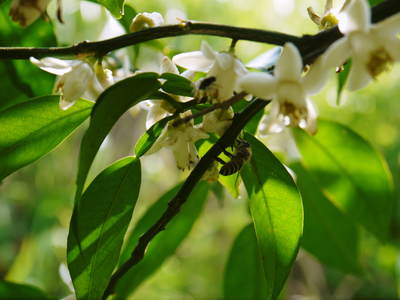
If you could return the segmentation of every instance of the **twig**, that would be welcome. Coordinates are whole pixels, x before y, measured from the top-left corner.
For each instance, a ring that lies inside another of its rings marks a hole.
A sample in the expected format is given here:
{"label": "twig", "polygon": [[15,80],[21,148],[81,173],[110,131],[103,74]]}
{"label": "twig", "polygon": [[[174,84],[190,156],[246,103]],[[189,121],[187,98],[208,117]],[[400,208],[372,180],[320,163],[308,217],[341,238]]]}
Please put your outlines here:
{"label": "twig", "polygon": [[132,267],[142,260],[146,249],[151,240],[160,232],[165,229],[166,226],[171,220],[180,210],[181,206],[185,203],[188,197],[198,182],[214,160],[223,150],[233,144],[235,140],[248,121],[259,111],[265,107],[270,102],[265,100],[256,99],[247,106],[248,107],[235,117],[231,125],[224,134],[201,159],[190,174],[185,182],[174,198],[168,204],[168,208],[154,225],[143,234],[140,238],[137,245],[133,251],[131,257],[114,273],[104,294],[102,299],[106,299],[109,295],[113,294],[118,280],[124,276]]}
{"label": "twig", "polygon": [[223,102],[218,103],[213,105],[198,112],[190,115],[183,118],[178,119],[171,124],[175,127],[176,127],[191,120],[204,115],[213,111],[217,109],[222,109],[227,108],[235,103],[240,100],[244,98],[247,94],[246,92],[240,92],[229,99]]}

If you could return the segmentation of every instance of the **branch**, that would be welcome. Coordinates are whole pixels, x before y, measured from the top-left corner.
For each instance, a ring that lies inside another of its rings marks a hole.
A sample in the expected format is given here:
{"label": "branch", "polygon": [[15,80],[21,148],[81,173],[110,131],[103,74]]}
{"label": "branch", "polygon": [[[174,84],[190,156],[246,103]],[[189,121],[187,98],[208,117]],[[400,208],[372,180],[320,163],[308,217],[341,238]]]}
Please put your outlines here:
{"label": "branch", "polygon": [[133,251],[131,256],[112,276],[104,294],[102,299],[105,299],[114,292],[117,282],[135,265],[142,260],[146,249],[151,240],[160,232],[165,229],[166,226],[179,211],[198,182],[214,160],[223,150],[233,144],[235,140],[248,121],[259,111],[265,107],[270,102],[262,99],[256,99],[248,105],[246,109],[235,117],[231,125],[224,134],[201,159],[190,174],[181,188],[176,195],[168,204],[168,208],[154,225],[143,234],[140,238],[137,245]]}
{"label": "branch", "polygon": [[[43,48],[21,47],[0,47],[0,59],[27,59],[32,56],[38,58],[48,56],[60,56],[83,55],[103,56],[109,52],[114,50],[152,40],[169,37],[187,35],[191,34],[198,35],[209,35],[230,38],[237,41],[243,40],[278,45],[282,45],[287,42],[292,42],[299,48],[304,57],[305,64],[311,62],[319,55],[324,52],[329,45],[342,36],[337,27],[322,32],[315,35],[306,35],[301,37],[270,31],[223,25],[193,22],[189,22],[173,25],[169,25],[151,28],[136,32],[123,35],[110,39],[94,42],[82,42],[76,45],[69,47],[55,47]],[[372,22],[378,22],[399,12],[400,12],[400,0],[387,0],[372,8]]]}

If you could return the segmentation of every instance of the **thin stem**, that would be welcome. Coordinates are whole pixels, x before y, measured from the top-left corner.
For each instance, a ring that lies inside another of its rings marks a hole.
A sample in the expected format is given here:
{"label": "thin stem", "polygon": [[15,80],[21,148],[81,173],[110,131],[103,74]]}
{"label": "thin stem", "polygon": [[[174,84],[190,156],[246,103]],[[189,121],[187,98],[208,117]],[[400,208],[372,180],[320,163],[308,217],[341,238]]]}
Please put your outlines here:
{"label": "thin stem", "polygon": [[262,99],[256,99],[249,104],[246,109],[235,117],[231,125],[224,134],[201,159],[190,174],[185,182],[174,198],[168,204],[168,208],[154,225],[143,234],[140,238],[137,245],[133,251],[130,258],[114,273],[104,294],[102,299],[106,299],[109,295],[113,294],[117,283],[132,267],[142,260],[146,249],[151,240],[160,232],[165,229],[166,226],[180,210],[181,206],[185,203],[190,194],[198,182],[211,164],[223,150],[233,144],[235,140],[248,121],[259,111],[265,107],[270,102]]}
{"label": "thin stem", "polygon": [[240,100],[244,98],[247,94],[246,92],[240,92],[229,99],[223,102],[215,104],[196,113],[190,115],[186,117],[179,119],[178,119],[171,124],[175,127],[176,127],[191,120],[209,113],[217,109],[225,109],[229,107]]}

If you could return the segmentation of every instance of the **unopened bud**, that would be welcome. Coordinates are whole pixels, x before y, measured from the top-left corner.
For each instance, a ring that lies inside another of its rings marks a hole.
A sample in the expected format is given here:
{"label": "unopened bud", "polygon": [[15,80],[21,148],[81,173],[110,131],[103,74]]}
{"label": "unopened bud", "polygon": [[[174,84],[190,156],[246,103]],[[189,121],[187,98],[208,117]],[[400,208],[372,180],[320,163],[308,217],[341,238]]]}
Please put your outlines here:
{"label": "unopened bud", "polygon": [[135,16],[130,26],[130,30],[131,32],[135,32],[148,28],[159,26],[163,24],[164,24],[164,20],[161,14],[160,14],[156,12],[151,13],[143,12],[145,13],[140,13]]}
{"label": "unopened bud", "polygon": [[9,15],[11,16],[13,21],[18,23],[24,27],[28,26],[41,16],[45,12],[50,0],[13,0],[10,10]]}

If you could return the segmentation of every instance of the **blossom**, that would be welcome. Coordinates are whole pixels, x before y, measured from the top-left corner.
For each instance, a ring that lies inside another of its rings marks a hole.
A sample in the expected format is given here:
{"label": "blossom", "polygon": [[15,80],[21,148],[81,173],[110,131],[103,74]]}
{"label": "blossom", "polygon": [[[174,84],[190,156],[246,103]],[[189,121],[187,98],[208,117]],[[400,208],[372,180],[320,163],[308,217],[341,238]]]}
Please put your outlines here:
{"label": "blossom", "polygon": [[41,69],[45,71],[59,76],[56,82],[54,90],[55,92],[59,92],[61,96],[60,101],[60,108],[65,110],[72,106],[80,97],[84,95],[91,100],[95,100],[104,89],[113,83],[112,74],[110,70],[105,70],[100,66],[96,66],[95,69],[88,63],[82,60],[61,60],[56,58],[48,57],[39,60],[31,56],[30,61]]}
{"label": "blossom", "polygon": [[138,13],[134,18],[130,26],[130,31],[133,32],[139,31],[147,28],[159,26],[164,24],[164,20],[162,16],[162,15],[157,12],[155,12],[149,13],[146,12],[142,13]]}
{"label": "blossom", "polygon": [[[161,100],[147,100],[142,102],[140,107],[148,111],[146,122],[146,129],[150,128],[153,124],[166,117],[174,113],[175,112],[175,108],[171,106],[167,101],[159,99]],[[177,68],[173,63],[168,57],[164,57],[162,61],[160,69],[160,73],[171,73],[183,76],[187,78],[192,76],[194,74],[191,72],[184,72],[180,74]],[[179,102],[184,102],[188,97],[182,97],[173,95],[169,95]]]}
{"label": "blossom", "polygon": [[218,109],[207,114],[203,116],[203,121],[201,126],[202,130],[203,130],[210,133],[215,133],[219,135],[220,136],[222,136],[229,126],[231,125],[234,115],[233,109],[231,107],[227,109]]}
{"label": "blossom", "polygon": [[324,56],[326,67],[336,67],[341,65],[351,57],[352,64],[348,80],[347,88],[352,91],[365,87],[371,80],[387,69],[390,64],[400,60],[400,41],[396,36],[400,31],[400,13],[392,16],[377,24],[371,24],[371,15],[369,6],[366,0],[354,0],[346,4],[339,15],[339,19],[338,28],[345,36],[338,40],[329,47]]}
{"label": "blossom", "polygon": [[146,154],[152,154],[164,147],[169,147],[172,151],[176,161],[177,167],[182,170],[189,169],[197,163],[198,159],[197,151],[195,146],[195,142],[200,139],[204,139],[208,137],[208,135],[198,128],[193,126],[193,120],[182,123],[175,127],[171,120],[164,129],[159,137]]}
{"label": "blossom", "polygon": [[328,29],[337,25],[338,21],[336,17],[337,12],[336,11],[332,6],[332,0],[327,0],[325,6],[324,13],[322,17],[315,13],[311,6],[307,8],[307,9],[310,19],[318,26],[320,30],[324,30]]}
{"label": "blossom", "polygon": [[201,50],[179,54],[173,57],[173,62],[176,64],[189,70],[203,72],[207,72],[207,77],[215,77],[215,80],[210,87],[211,102],[221,102],[229,99],[237,88],[237,82],[238,78],[246,74],[247,70],[240,60],[235,57],[232,53],[224,52],[216,52],[209,46],[207,42],[202,41]]}
{"label": "blossom", "polygon": [[255,96],[265,99],[272,99],[269,115],[264,116],[259,128],[260,134],[266,134],[270,132],[281,132],[285,126],[298,126],[306,130],[313,135],[316,131],[316,120],[317,114],[314,105],[307,96],[315,93],[321,89],[326,80],[327,76],[320,59],[311,66],[310,70],[305,76],[301,76],[303,68],[302,63],[302,59],[298,50],[292,43],[286,43],[283,48],[282,53],[275,66],[274,72],[274,76],[267,73],[251,73],[243,77],[239,80],[241,88]]}
{"label": "blossom", "polygon": [[34,22],[37,19],[45,12],[50,0],[13,0],[10,10],[9,14],[12,18],[12,20],[18,23],[23,27],[28,26]]}

